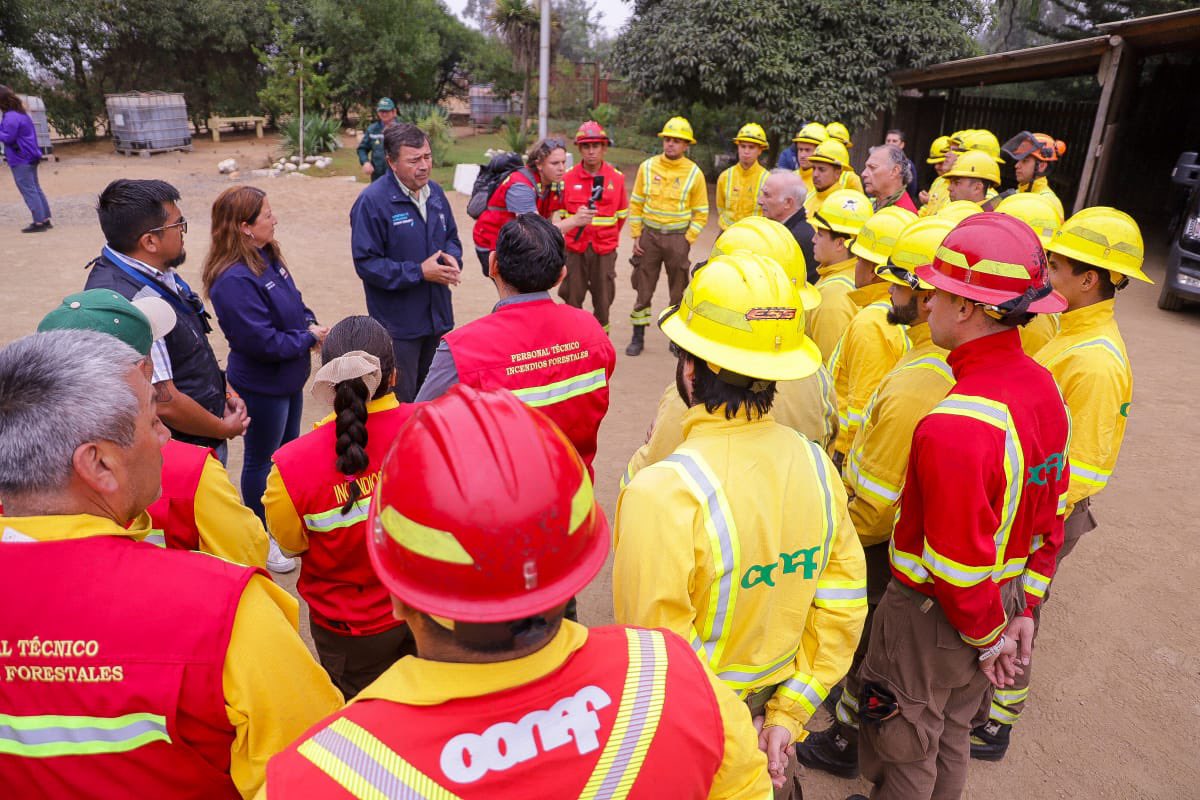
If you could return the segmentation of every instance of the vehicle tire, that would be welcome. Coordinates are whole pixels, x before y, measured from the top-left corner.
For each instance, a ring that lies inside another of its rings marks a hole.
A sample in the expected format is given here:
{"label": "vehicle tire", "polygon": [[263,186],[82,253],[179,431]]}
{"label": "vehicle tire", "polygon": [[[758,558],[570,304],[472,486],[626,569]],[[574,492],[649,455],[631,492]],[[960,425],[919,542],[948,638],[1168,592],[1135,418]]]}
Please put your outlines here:
{"label": "vehicle tire", "polygon": [[1181,310],[1184,304],[1184,300],[1175,292],[1170,287],[1166,282],[1163,283],[1157,303],[1158,308],[1168,311],[1177,311]]}

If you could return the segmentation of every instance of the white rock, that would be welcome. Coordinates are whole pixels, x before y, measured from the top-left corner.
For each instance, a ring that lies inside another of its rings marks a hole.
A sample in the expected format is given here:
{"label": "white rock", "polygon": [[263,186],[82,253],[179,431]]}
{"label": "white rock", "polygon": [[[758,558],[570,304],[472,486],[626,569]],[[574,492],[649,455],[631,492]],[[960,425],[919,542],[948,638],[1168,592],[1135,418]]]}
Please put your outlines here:
{"label": "white rock", "polygon": [[286,171],[290,173],[297,170],[296,164],[292,163],[287,163],[285,166]]}
{"label": "white rock", "polygon": [[291,163],[296,164],[300,163],[301,159],[299,155],[294,155],[289,159]]}
{"label": "white rock", "polygon": [[237,170],[237,164],[235,159],[230,158],[222,161],[218,162],[217,167],[220,173],[225,174],[231,173]]}
{"label": "white rock", "polygon": [[312,168],[312,163],[303,163],[299,165],[298,169],[302,171],[308,170]]}

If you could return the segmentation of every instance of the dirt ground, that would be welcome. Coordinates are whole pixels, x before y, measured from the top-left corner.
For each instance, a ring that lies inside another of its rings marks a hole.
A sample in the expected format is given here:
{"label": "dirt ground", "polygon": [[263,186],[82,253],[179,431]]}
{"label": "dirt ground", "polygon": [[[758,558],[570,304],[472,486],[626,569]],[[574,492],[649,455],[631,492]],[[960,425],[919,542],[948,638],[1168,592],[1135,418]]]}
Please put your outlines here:
{"label": "dirt ground", "polygon": [[[1136,394],[1123,453],[1112,483],[1093,507],[1102,524],[1076,551],[1055,582],[1053,600],[1044,616],[1030,706],[1018,727],[1007,759],[998,765],[973,763],[966,797],[1085,798],[1200,798],[1200,762],[1193,748],[1200,737],[1200,643],[1200,559],[1196,539],[1200,494],[1185,483],[1200,440],[1199,311],[1171,314],[1155,309],[1156,289],[1137,284],[1119,297],[1121,325],[1136,372]],[[231,181],[216,172],[217,161],[231,156],[250,166],[265,165],[274,140],[232,135],[219,145],[197,140],[195,152],[128,158],[112,153],[107,144],[60,147],[60,161],[43,164],[40,179],[53,209],[55,229],[43,235],[17,233],[30,219],[8,174],[0,179],[0,344],[32,331],[40,317],[65,295],[83,287],[85,266],[103,243],[94,212],[95,197],[108,182],[119,177],[167,179],[181,189],[183,211],[189,219],[189,259],[181,271],[195,286],[208,244],[210,203]],[[362,291],[350,258],[348,212],[361,186],[341,177],[259,179],[280,221],[277,235],[307,301],[326,324],[365,311]],[[609,414],[601,430],[596,469],[599,498],[611,515],[624,463],[641,442],[663,387],[672,380],[673,366],[662,335],[651,329],[645,354],[633,360],[622,355],[630,334],[629,240],[623,239],[612,332],[619,354]],[[496,297],[491,283],[483,278],[472,251],[465,196],[449,193],[467,252],[463,283],[453,291],[456,320],[461,325],[488,312]],[[612,622],[608,568],[581,597],[581,618],[590,625]],[[809,799],[833,800],[868,786],[810,773],[805,784]],[[695,260],[706,253],[716,234],[712,221],[693,251]],[[327,413],[310,400],[304,415],[310,423]],[[240,444],[234,444],[230,472],[240,474]],[[218,330],[212,340],[222,361],[228,348]],[[1152,277],[1162,276],[1160,257],[1146,269]],[[655,310],[665,305],[666,281],[661,282]]]}

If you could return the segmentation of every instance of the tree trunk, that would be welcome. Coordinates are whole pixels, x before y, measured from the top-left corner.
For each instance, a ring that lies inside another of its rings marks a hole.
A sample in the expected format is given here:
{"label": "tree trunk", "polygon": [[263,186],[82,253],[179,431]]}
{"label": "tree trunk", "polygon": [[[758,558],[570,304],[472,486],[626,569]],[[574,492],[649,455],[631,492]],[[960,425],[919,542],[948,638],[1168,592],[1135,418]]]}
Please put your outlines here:
{"label": "tree trunk", "polygon": [[529,122],[529,108],[532,68],[528,66],[525,71],[522,96],[521,131],[523,133],[528,130]]}

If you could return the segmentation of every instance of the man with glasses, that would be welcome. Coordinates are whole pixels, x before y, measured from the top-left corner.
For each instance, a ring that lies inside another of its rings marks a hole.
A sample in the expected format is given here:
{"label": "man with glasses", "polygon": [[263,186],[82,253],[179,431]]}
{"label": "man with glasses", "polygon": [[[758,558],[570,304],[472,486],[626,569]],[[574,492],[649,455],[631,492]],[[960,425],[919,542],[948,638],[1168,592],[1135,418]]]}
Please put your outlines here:
{"label": "man with glasses", "polygon": [[175,187],[163,181],[118,179],[107,186],[99,197],[98,217],[106,242],[99,257],[91,263],[85,289],[108,288],[131,300],[146,297],[159,297],[167,302],[176,314],[176,324],[169,334],[154,343],[151,353],[158,414],[177,440],[215,449],[223,462],[227,452],[226,441],[243,434],[249,422],[244,402],[227,388],[224,376],[207,338],[212,326],[202,301],[174,270],[185,261],[184,237],[188,224],[177,204],[181,197]]}

